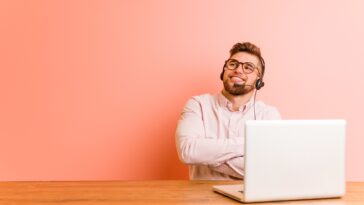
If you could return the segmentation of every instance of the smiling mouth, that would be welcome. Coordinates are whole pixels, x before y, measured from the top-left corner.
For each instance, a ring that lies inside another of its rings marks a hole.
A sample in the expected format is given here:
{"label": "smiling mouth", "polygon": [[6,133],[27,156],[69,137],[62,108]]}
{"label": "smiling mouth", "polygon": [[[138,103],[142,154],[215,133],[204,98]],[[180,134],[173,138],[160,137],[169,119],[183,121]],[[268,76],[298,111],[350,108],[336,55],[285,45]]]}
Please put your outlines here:
{"label": "smiling mouth", "polygon": [[244,82],[244,80],[236,76],[233,76],[229,78],[235,83],[239,84],[243,84]]}

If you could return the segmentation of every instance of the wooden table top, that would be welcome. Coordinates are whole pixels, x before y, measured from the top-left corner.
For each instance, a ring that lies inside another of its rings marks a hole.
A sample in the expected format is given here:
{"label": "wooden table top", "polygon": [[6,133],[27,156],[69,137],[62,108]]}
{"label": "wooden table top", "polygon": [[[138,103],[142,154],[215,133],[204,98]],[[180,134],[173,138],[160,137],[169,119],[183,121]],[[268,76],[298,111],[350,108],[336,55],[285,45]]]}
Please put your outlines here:
{"label": "wooden table top", "polygon": [[[44,182],[0,182],[0,204],[25,204],[29,205],[38,204],[86,204],[90,205],[95,204],[212,204],[242,204],[229,198],[223,196],[212,191],[212,185],[223,184],[237,184],[241,181],[199,181],[177,180],[157,180],[155,181],[66,181]],[[261,203],[257,204],[269,204],[307,204],[354,205],[364,205],[364,182],[347,182],[347,194],[343,198],[335,199],[325,199],[279,202]]]}

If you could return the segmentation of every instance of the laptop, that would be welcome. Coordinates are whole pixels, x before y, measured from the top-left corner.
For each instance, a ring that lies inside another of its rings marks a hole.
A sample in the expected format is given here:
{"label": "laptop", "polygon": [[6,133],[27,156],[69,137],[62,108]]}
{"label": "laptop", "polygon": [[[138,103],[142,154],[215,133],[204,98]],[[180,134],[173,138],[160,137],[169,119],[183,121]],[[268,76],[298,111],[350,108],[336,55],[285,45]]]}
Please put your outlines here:
{"label": "laptop", "polygon": [[345,150],[346,120],[261,120],[259,121],[246,121],[245,126],[245,142],[244,179],[243,184],[233,185],[219,185],[213,186],[213,190],[217,192],[241,202],[255,202],[276,201],[342,197],[345,193]]}

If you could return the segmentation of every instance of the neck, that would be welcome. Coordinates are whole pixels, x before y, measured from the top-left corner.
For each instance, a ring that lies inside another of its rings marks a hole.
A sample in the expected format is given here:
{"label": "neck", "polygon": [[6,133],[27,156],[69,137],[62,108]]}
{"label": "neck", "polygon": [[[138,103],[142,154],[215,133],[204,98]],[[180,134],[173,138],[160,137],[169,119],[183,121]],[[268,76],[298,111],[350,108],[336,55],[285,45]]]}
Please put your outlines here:
{"label": "neck", "polygon": [[233,111],[235,111],[239,110],[239,107],[247,103],[250,99],[254,93],[254,90],[253,90],[248,93],[240,95],[233,95],[229,93],[224,89],[223,88],[222,93],[232,104],[233,106]]}

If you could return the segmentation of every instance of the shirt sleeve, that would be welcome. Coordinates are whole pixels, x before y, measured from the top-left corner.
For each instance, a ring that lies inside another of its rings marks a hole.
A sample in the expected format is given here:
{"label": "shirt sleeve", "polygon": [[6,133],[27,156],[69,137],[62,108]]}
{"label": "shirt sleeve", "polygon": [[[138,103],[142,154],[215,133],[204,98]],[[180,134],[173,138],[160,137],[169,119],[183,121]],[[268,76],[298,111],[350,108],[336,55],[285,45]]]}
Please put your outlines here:
{"label": "shirt sleeve", "polygon": [[218,166],[230,159],[243,156],[244,150],[242,149],[244,141],[244,137],[227,139],[218,139],[210,137],[205,134],[203,119],[200,102],[194,98],[192,98],[187,102],[179,119],[176,131],[176,143],[178,155],[181,161],[187,164],[194,164]]}
{"label": "shirt sleeve", "polygon": [[272,106],[267,106],[267,107],[264,111],[263,113],[262,120],[280,120],[282,119],[280,114],[278,110],[276,110],[278,109]]}
{"label": "shirt sleeve", "polygon": [[238,179],[243,179],[244,175],[244,157],[237,157],[229,160],[222,164],[211,168],[215,171],[232,176]]}

